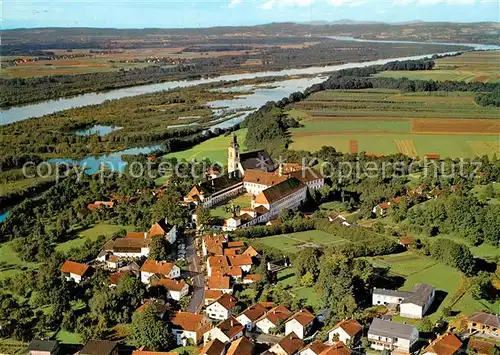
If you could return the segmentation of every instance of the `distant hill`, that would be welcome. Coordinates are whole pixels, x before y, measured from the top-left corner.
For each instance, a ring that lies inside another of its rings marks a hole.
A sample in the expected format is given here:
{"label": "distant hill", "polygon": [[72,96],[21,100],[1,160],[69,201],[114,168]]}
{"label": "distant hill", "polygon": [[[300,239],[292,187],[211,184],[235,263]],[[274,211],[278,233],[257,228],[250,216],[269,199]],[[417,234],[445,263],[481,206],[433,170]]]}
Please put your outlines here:
{"label": "distant hill", "polygon": [[341,20],[331,21],[314,21],[299,23],[300,24],[315,25],[313,26],[320,25],[357,25],[378,24],[384,24],[384,22],[376,21],[359,21],[347,19],[339,19]]}

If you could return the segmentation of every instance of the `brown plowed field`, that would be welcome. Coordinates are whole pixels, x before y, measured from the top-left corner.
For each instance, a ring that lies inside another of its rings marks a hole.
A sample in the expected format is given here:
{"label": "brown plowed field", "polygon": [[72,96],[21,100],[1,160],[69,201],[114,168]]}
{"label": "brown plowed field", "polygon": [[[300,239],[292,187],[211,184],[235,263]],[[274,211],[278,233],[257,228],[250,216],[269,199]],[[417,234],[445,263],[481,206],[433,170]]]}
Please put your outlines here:
{"label": "brown plowed field", "polygon": [[355,120],[370,121],[395,121],[399,122],[410,121],[411,119],[406,118],[384,117],[365,117],[359,116],[361,117],[343,116],[313,116],[312,120],[315,121],[351,121]]}
{"label": "brown plowed field", "polygon": [[358,141],[356,140],[350,140],[350,152],[353,153],[357,153],[358,151]]}
{"label": "brown plowed field", "polygon": [[500,120],[488,119],[412,119],[412,132],[419,133],[430,133],[434,132],[445,133],[461,133],[465,134],[472,133],[481,133],[485,134],[500,133]]}

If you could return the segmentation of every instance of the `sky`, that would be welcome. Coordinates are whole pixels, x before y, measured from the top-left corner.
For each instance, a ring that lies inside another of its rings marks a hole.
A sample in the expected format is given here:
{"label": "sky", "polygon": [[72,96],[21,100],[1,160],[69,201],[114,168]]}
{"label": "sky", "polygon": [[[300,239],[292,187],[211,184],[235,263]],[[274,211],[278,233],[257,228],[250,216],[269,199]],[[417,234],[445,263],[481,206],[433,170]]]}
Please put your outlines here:
{"label": "sky", "polygon": [[166,28],[201,27],[239,25],[251,25],[275,22],[289,22],[332,21],[343,19],[362,21],[402,22],[415,20],[461,22],[500,21],[499,0],[193,0],[4,0],[0,0],[1,8],[0,12],[2,28],[37,27],[93,27],[138,28],[153,27]]}

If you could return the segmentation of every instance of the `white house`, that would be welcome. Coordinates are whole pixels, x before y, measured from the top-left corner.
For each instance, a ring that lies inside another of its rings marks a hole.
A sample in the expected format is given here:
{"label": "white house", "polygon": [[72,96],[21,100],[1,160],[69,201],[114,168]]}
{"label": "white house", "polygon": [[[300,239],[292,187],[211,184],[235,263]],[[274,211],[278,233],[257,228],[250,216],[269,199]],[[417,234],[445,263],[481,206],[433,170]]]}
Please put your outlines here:
{"label": "white house", "polygon": [[150,249],[149,247],[150,239],[126,238],[118,238],[109,241],[103,246],[103,251],[111,253],[117,257],[126,258],[135,258],[148,257]]}
{"label": "white house", "polygon": [[293,313],[285,307],[280,305],[273,308],[268,311],[255,323],[257,330],[265,334],[269,334],[271,329],[276,327],[280,321],[283,322]]}
{"label": "white house", "polygon": [[328,344],[333,344],[337,342],[337,341],[341,341],[345,344],[352,344],[356,342],[361,336],[362,326],[356,320],[352,319],[348,319],[338,323],[327,333],[328,337]]}
{"label": "white house", "polygon": [[220,256],[211,256],[207,258],[207,263],[206,261],[207,267],[207,273],[209,277],[212,276],[212,269],[224,269],[229,267],[229,263],[227,258],[228,257],[219,255]]}
{"label": "white house", "polygon": [[224,320],[232,316],[232,312],[237,304],[237,299],[230,294],[225,293],[219,298],[214,302],[209,305],[206,309],[206,314],[209,318],[219,320]]}
{"label": "white house", "polygon": [[203,338],[205,344],[214,339],[217,339],[226,344],[235,340],[243,336],[244,328],[235,318],[231,316],[227,319],[222,321],[216,326],[204,333]]}
{"label": "white house", "polygon": [[292,355],[297,353],[299,349],[300,349],[304,346],[304,342],[296,334],[292,332],[286,336],[277,343],[270,348],[269,351],[277,355]]}
{"label": "white house", "polygon": [[145,284],[150,284],[150,278],[155,274],[161,278],[167,278],[174,279],[180,277],[180,268],[173,263],[167,262],[160,262],[153,260],[149,259],[145,261],[140,270],[141,272],[141,281]]}
{"label": "white house", "polygon": [[263,316],[266,312],[272,308],[272,302],[260,302],[262,303],[257,303],[251,306],[244,311],[236,317],[239,322],[244,326],[247,331],[251,331],[255,328],[255,324],[257,320]]}
{"label": "white house", "polygon": [[380,351],[384,350],[395,351],[406,353],[411,353],[414,345],[418,341],[419,335],[418,329],[410,325],[375,318],[370,326],[368,333],[368,340],[372,348]]}
{"label": "white house", "polygon": [[170,320],[172,333],[176,340],[177,345],[185,346],[190,343],[197,345],[202,341],[204,333],[211,327],[211,323],[209,319],[202,315],[188,312],[178,312],[173,314]]}
{"label": "white house", "polygon": [[304,348],[300,350],[299,355],[318,355],[325,351],[329,347],[328,345],[317,340],[308,345]]}
{"label": "white house", "polygon": [[67,260],[63,264],[61,268],[61,272],[67,281],[73,280],[74,282],[79,283],[87,277],[89,276],[90,270],[89,266],[79,263]]}
{"label": "white house", "polygon": [[460,339],[456,337],[452,332],[447,332],[434,340],[423,350],[422,355],[452,355],[457,354],[463,345]]}
{"label": "white house", "polygon": [[306,309],[302,309],[296,313],[290,318],[286,321],[285,326],[285,336],[291,333],[295,333],[300,339],[304,339],[309,332],[315,320],[315,316]]}
{"label": "white house", "polygon": [[189,295],[189,285],[183,281],[175,280],[167,278],[161,278],[157,281],[153,281],[151,284],[152,286],[163,287],[167,292],[168,297],[177,301],[180,301],[182,297]]}
{"label": "white house", "polygon": [[372,300],[372,305],[399,305],[400,311],[400,315],[404,317],[420,319],[424,316],[435,298],[435,289],[433,286],[426,284],[416,284],[411,291],[399,291],[375,288],[373,291]]}
{"label": "white house", "polygon": [[172,244],[177,240],[178,232],[178,228],[174,225],[168,224],[166,217],[158,222],[152,225],[152,226],[147,233],[147,237],[151,238],[154,236],[164,236],[167,241]]}
{"label": "white house", "polygon": [[240,267],[244,272],[248,273],[253,265],[253,261],[251,257],[247,255],[239,255],[227,256],[230,267]]}
{"label": "white house", "polygon": [[233,292],[233,287],[232,289],[230,278],[229,278],[218,273],[213,275],[208,279],[207,284],[208,289],[213,290],[218,290],[222,292],[223,293],[232,294]]}

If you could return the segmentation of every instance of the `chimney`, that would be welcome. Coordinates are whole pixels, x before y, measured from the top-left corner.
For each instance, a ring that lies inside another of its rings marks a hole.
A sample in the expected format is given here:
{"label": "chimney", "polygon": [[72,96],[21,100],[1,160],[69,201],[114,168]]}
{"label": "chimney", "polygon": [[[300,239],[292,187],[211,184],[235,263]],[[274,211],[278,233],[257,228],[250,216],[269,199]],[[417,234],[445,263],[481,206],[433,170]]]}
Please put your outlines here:
{"label": "chimney", "polygon": [[283,174],[283,165],[282,162],[279,166],[278,171],[279,176],[282,176]]}
{"label": "chimney", "polygon": [[232,318],[230,322],[232,328],[233,326],[234,328],[234,322]]}

